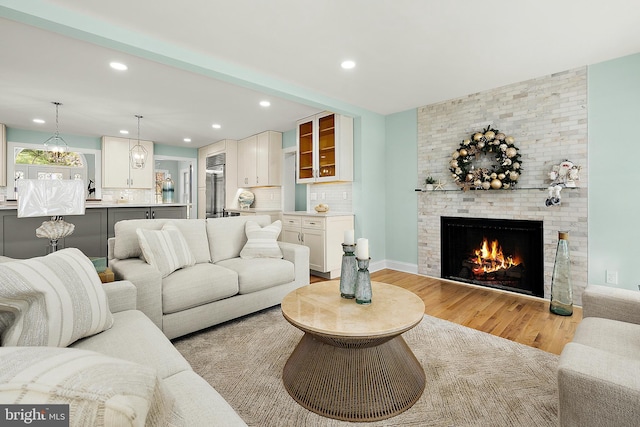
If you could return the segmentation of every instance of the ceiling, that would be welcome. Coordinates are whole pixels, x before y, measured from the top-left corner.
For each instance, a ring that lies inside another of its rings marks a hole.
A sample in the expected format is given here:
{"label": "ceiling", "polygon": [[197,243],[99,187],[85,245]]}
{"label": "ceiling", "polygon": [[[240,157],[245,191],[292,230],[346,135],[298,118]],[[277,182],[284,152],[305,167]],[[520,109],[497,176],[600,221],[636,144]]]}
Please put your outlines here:
{"label": "ceiling", "polygon": [[[141,138],[169,145],[197,147],[225,138],[238,139],[268,129],[282,131],[294,129],[296,120],[333,106],[356,114],[364,110],[384,115],[610,59],[640,52],[640,3],[636,0],[519,0],[393,0],[272,0],[264,3],[251,0],[191,0],[187,3],[155,0],[82,0],[34,0],[27,2],[0,0],[0,121],[11,127],[54,132],[56,111],[50,101],[60,101],[60,132],[64,134],[117,136],[122,128],[136,135],[136,114],[142,114]],[[128,64],[127,72],[115,72],[107,66],[113,59]],[[348,58],[358,63],[353,70],[342,70],[339,63]],[[257,105],[264,98],[272,102],[268,109]],[[47,120],[44,125],[31,122],[35,117]],[[221,129],[212,129],[212,123],[220,123]]]}

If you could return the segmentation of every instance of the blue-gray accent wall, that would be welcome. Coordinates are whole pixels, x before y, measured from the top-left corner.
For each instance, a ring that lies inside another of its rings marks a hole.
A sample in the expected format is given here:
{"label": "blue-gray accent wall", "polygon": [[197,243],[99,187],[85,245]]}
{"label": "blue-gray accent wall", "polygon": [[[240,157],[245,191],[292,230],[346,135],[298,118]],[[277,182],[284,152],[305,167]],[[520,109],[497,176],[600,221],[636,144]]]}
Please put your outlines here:
{"label": "blue-gray accent wall", "polygon": [[606,270],[618,271],[618,284],[609,286],[638,290],[640,279],[636,265],[640,258],[640,228],[637,224],[640,207],[640,191],[634,178],[638,145],[640,117],[640,53],[588,66],[589,183],[589,249],[589,283],[605,285]]}

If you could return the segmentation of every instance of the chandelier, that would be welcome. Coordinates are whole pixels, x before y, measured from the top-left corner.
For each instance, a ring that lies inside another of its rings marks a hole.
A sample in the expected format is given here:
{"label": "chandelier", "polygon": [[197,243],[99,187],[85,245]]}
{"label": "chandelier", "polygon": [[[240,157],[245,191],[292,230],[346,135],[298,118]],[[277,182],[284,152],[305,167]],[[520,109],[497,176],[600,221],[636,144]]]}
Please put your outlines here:
{"label": "chandelier", "polygon": [[51,102],[55,105],[56,113],[56,130],[54,135],[47,139],[44,143],[46,150],[51,152],[55,155],[56,159],[60,159],[61,155],[68,150],[68,145],[61,135],[59,135],[59,117],[58,112],[59,108],[62,104],[59,102]]}
{"label": "chandelier", "polygon": [[130,161],[132,169],[143,169],[145,166],[147,155],[147,151],[140,143],[140,120],[144,117],[140,115],[134,115],[137,119],[137,142],[130,150]]}

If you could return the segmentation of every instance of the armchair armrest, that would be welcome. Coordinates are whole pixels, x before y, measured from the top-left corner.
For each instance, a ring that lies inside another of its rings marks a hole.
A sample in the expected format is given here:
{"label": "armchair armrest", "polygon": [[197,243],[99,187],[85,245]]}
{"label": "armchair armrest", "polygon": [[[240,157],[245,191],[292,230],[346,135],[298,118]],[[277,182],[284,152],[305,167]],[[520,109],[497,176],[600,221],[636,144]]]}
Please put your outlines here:
{"label": "armchair armrest", "polygon": [[598,427],[603,426],[636,426],[640,417],[640,360],[628,358],[573,342],[565,345],[560,358],[558,368],[559,410],[560,426]]}
{"label": "armchair armrest", "polygon": [[278,243],[283,254],[283,259],[290,261],[294,264],[295,280],[297,287],[307,286],[310,282],[309,257],[310,250],[307,246],[284,242],[278,242]]}
{"label": "armchair armrest", "polygon": [[137,291],[135,286],[131,282],[122,280],[103,284],[103,288],[107,296],[110,310],[113,313],[129,310],[135,310],[136,308]]}
{"label": "armchair armrest", "polygon": [[595,317],[606,318],[631,323],[640,324],[640,292],[626,289],[614,288],[597,285],[588,285],[582,296],[583,308],[583,317]]}
{"label": "armchair armrest", "polygon": [[162,277],[160,271],[156,268],[148,264],[144,260],[137,258],[129,258],[127,259],[111,259],[110,266],[117,280],[125,280],[129,281],[136,287],[137,293],[137,301],[136,308],[141,311],[148,317],[162,330]]}

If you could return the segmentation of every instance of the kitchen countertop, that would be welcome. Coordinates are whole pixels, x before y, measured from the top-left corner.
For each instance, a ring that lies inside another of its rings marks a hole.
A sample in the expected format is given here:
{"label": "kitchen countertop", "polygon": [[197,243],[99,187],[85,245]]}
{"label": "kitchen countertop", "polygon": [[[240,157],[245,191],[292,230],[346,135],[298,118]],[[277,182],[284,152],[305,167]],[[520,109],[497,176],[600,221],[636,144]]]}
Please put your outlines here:
{"label": "kitchen countertop", "polygon": [[283,212],[283,215],[293,215],[302,216],[321,217],[344,216],[352,216],[354,213],[344,212],[333,212],[331,211],[322,213],[303,211],[290,211],[286,212]]}
{"label": "kitchen countertop", "polygon": [[[118,203],[114,201],[86,201],[85,206],[86,209],[95,208],[124,208],[131,207],[129,208],[144,207],[185,207],[190,205],[186,203],[168,203],[164,204],[156,203],[148,203],[134,202]],[[0,203],[0,210],[12,210],[17,209],[17,202],[13,201],[8,201]]]}
{"label": "kitchen countertop", "polygon": [[234,208],[229,208],[231,209],[226,209],[224,210],[228,212],[249,213],[270,212],[281,212],[281,209],[273,208],[250,208],[246,209]]}

